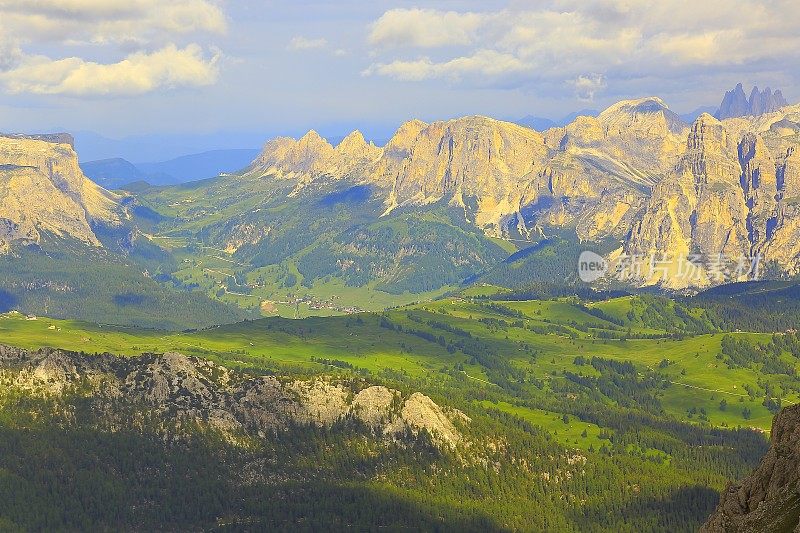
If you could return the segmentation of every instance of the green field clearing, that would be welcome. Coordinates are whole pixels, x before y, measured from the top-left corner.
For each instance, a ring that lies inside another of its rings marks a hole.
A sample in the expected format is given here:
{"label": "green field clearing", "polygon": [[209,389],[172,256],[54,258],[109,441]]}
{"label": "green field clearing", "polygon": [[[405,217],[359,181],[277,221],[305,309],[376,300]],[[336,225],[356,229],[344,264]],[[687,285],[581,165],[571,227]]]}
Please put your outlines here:
{"label": "green field clearing", "polygon": [[[744,425],[768,430],[773,415],[764,405],[764,379],[770,379],[771,394],[780,396],[784,404],[800,402],[794,378],[787,376],[764,376],[754,368],[730,368],[720,358],[722,333],[697,334],[680,338],[608,339],[598,337],[604,331],[618,332],[619,327],[584,311],[578,303],[570,299],[512,302],[488,302],[459,296],[387,311],[382,315],[367,313],[326,318],[316,317],[297,320],[270,318],[196,331],[173,333],[47,319],[27,320],[20,314],[0,315],[0,342],[30,348],[49,346],[88,352],[108,352],[133,355],[143,352],[177,351],[211,359],[233,366],[269,368],[282,364],[300,365],[312,369],[321,367],[314,359],[337,360],[369,373],[401,372],[413,378],[426,379],[465,371],[470,389],[498,391],[492,368],[458,346],[466,340],[481,342],[482,350],[540,386],[522,385],[529,396],[547,398],[549,391],[568,381],[565,372],[595,378],[600,375],[590,364],[576,364],[576,357],[634,363],[640,377],[658,375],[659,387],[656,393],[664,414],[689,423],[733,427]],[[769,334],[732,333],[733,337],[752,343],[766,343],[772,338]],[[617,299],[597,304],[607,311],[626,312],[627,299]],[[385,316],[396,330],[380,326],[380,316]],[[798,362],[788,354],[780,356],[795,367]],[[294,313],[294,305],[282,311]],[[757,392],[749,395],[746,386]]]}

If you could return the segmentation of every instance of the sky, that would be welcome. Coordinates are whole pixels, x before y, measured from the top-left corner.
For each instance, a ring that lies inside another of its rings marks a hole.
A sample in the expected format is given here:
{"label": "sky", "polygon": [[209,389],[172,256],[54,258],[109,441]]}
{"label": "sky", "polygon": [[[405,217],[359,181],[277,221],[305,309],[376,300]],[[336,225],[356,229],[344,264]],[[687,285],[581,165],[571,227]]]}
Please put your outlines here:
{"label": "sky", "polygon": [[413,117],[428,121],[477,114],[510,120],[530,115],[557,119],[580,109],[600,109],[622,99],[659,95],[679,114],[719,103],[724,92],[738,83],[781,88],[790,102],[800,101],[800,3],[795,0],[754,1],[750,0],[659,0],[438,1],[172,0],[0,0],[0,131],[55,131],[89,132],[99,139],[183,139],[184,148],[256,147],[273,135],[298,136],[312,128],[333,139],[359,127],[368,138],[385,139],[402,122]]}

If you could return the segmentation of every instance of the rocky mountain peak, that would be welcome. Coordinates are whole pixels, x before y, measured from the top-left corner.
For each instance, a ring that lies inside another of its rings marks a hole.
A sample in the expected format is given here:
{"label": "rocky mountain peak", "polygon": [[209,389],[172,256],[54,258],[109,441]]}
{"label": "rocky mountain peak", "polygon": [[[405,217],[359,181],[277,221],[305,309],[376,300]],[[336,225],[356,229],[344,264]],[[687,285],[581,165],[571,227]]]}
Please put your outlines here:
{"label": "rocky mountain peak", "polygon": [[389,154],[405,157],[408,153],[420,132],[429,125],[419,119],[412,119],[402,124],[390,139],[385,147],[385,151]]}
{"label": "rocky mountain peak", "polygon": [[418,121],[404,124],[386,148],[387,155],[375,169],[378,180],[391,187],[387,208],[405,204],[424,204],[444,200],[464,207],[466,198],[478,198],[476,221],[481,227],[499,227],[500,218],[516,208],[524,191],[523,178],[533,171],[541,167],[549,152],[540,133],[522,126],[481,116],[470,116],[444,121],[439,121],[426,125]]}
{"label": "rocky mountain peak", "polygon": [[302,146],[317,147],[332,146],[322,137],[316,131],[312,129],[305,134],[298,140],[298,144]]}
{"label": "rocky mountain peak", "polygon": [[733,90],[726,93],[715,115],[720,120],[731,118],[749,116],[759,116],[765,114],[774,112],[787,105],[788,105],[780,90],[773,91],[768,87],[761,92],[757,86],[752,88],[749,99],[745,94],[742,84],[740,82]]}
{"label": "rocky mountain peak", "polygon": [[340,141],[336,148],[341,150],[346,151],[352,148],[360,148],[368,144],[365,139],[362,133],[358,130],[354,130]]}
{"label": "rocky mountain peak", "polygon": [[598,120],[605,125],[610,132],[622,135],[633,128],[635,131],[647,133],[651,135],[662,133],[681,133],[687,126],[680,117],[669,109],[668,105],[659,97],[647,97],[633,100],[624,100],[609,107],[598,116]]}
{"label": "rocky mountain peak", "polygon": [[322,138],[315,130],[311,130],[297,140],[287,137],[281,137],[267,142],[261,153],[248,170],[248,174],[275,174],[281,176],[314,176],[323,174],[330,168],[337,156],[332,145]]}
{"label": "rocky mountain peak", "polygon": [[691,126],[689,134],[687,138],[687,149],[691,150],[696,149],[704,149],[708,147],[722,148],[726,140],[726,132],[724,127],[721,122],[711,115],[707,113],[702,113]]}
{"label": "rocky mountain peak", "polygon": [[383,151],[372,143],[367,143],[363,135],[360,131],[356,130],[349,134],[337,145],[335,149],[338,154],[343,157],[348,158],[356,162],[361,160],[370,161],[377,159]]}

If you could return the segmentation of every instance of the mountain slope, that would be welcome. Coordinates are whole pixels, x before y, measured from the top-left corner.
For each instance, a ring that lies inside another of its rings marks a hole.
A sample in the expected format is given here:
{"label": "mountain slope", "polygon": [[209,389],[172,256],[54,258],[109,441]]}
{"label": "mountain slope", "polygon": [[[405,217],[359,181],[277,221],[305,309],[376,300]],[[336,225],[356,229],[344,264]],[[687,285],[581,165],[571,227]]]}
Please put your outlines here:
{"label": "mountain slope", "polygon": [[779,533],[797,531],[800,527],[800,493],[797,486],[800,481],[800,406],[792,406],[783,409],[774,419],[771,434],[771,446],[758,467],[746,478],[727,487],[716,510],[700,530],[704,533],[725,533],[734,531],[740,533]]}
{"label": "mountain slope", "polygon": [[36,244],[53,237],[62,237],[72,239],[94,247],[101,247],[100,241],[94,230],[94,226],[103,225],[114,227],[121,224],[124,214],[118,202],[119,198],[98,186],[85,177],[78,166],[77,156],[72,147],[72,139],[67,135],[40,136],[0,135],[0,252],[7,252],[13,243]]}
{"label": "mountain slope", "polygon": [[[595,117],[581,115],[568,125],[541,132],[479,115],[428,124],[415,119],[402,124],[383,148],[367,143],[357,130],[335,147],[313,130],[297,140],[286,138],[271,140],[245,172],[181,190],[144,192],[142,201],[171,219],[158,228],[172,236],[188,236],[227,251],[232,259],[257,269],[268,268],[271,276],[312,287],[321,279],[337,279],[352,287],[377,286],[392,292],[428,290],[472,277],[504,257],[491,249],[492,238],[512,254],[518,245],[534,244],[554,234],[572,234],[575,242],[617,243],[613,258],[670,252],[673,263],[697,254],[703,259],[696,263],[697,276],[686,280],[674,266],[661,276],[644,275],[627,279],[637,285],[658,283],[674,289],[700,287],[748,278],[747,272],[717,276],[710,261],[722,254],[735,259],[760,255],[790,275],[798,270],[800,221],[797,204],[800,166],[800,120],[797,106],[785,106],[778,112],[719,121],[704,113],[689,126],[657,96],[616,103]],[[427,227],[422,233],[405,231],[412,217]],[[447,240],[465,232],[471,237],[448,244]],[[426,263],[418,258],[432,255],[439,259]],[[519,281],[517,273],[503,273]]]}

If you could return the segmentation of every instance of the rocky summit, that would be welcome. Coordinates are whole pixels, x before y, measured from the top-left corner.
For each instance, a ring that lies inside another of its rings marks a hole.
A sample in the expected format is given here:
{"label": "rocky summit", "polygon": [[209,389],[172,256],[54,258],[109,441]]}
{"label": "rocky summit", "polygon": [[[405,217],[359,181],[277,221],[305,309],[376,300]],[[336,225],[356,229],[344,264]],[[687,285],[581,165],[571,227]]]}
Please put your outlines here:
{"label": "rocky summit", "polygon": [[701,529],[701,533],[775,533],[800,531],[800,406],[795,405],[783,409],[774,419],[771,434],[771,446],[760,464],[750,476],[727,487],[716,510]]}
{"label": "rocky summit", "polygon": [[38,244],[48,237],[63,237],[73,239],[94,247],[101,246],[93,227],[98,224],[118,226],[121,222],[123,215],[118,196],[103,189],[84,176],[79,167],[71,136],[66,134],[44,135],[22,135],[0,134],[0,253],[8,251],[12,243]]}

